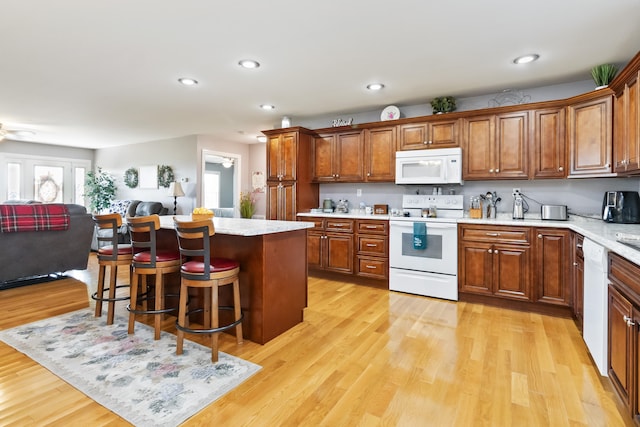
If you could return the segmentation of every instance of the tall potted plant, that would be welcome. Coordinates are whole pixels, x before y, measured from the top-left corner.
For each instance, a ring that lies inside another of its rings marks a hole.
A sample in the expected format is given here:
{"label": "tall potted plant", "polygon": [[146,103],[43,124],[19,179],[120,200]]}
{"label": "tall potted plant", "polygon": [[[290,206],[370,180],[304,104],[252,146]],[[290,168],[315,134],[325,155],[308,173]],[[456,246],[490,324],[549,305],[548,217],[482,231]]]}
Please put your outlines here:
{"label": "tall potted plant", "polygon": [[99,212],[109,207],[111,202],[115,198],[116,190],[115,179],[109,174],[103,171],[99,166],[96,171],[91,171],[87,173],[87,178],[85,186],[85,197],[90,198],[90,209],[95,213]]}
{"label": "tall potted plant", "polygon": [[600,89],[609,85],[615,76],[618,71],[618,67],[612,64],[602,64],[592,68],[591,73],[594,81],[596,85],[596,89]]}

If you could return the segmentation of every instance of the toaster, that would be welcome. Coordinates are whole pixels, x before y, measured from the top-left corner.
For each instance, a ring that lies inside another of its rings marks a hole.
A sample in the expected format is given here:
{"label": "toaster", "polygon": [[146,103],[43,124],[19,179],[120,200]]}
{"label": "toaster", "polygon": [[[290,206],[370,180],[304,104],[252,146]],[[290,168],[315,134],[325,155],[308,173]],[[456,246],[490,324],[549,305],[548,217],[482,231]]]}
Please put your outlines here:
{"label": "toaster", "polygon": [[568,220],[567,205],[541,205],[541,216],[542,220],[560,220],[564,221]]}

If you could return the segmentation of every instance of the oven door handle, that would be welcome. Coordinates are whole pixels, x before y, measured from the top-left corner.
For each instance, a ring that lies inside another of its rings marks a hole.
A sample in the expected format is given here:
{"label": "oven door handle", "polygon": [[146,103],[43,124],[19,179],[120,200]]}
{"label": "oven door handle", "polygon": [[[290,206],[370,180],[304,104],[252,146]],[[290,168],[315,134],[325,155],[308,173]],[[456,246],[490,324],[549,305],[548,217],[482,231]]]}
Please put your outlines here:
{"label": "oven door handle", "polygon": [[[441,223],[437,223],[425,222],[427,225],[427,229],[431,228],[436,229],[457,229],[457,224],[453,223],[449,223],[445,224]],[[392,227],[396,227],[413,231],[413,223],[409,222],[393,222],[389,225]]]}

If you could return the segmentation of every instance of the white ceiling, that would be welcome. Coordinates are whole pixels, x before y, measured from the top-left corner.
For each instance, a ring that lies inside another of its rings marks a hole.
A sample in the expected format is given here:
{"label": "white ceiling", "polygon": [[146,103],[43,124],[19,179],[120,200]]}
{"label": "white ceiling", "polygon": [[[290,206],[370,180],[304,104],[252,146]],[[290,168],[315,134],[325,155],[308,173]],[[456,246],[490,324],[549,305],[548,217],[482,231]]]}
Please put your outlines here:
{"label": "white ceiling", "polygon": [[[0,121],[7,130],[32,130],[37,133],[32,141],[90,148],[99,148],[203,133],[224,141],[254,143],[261,130],[273,128],[283,115],[291,116],[294,122],[321,115],[352,113],[380,109],[389,104],[402,105],[424,104],[437,95],[463,97],[491,93],[507,88],[528,88],[590,79],[590,67],[602,63],[626,64],[640,48],[640,0],[539,0],[535,1],[489,0],[428,1],[424,0],[240,0],[223,2],[207,0],[113,0],[105,1],[69,0],[0,0]],[[511,63],[516,56],[533,52],[540,54],[540,60],[522,67]],[[263,66],[254,70],[241,69],[236,63],[243,58],[257,59]],[[181,87],[176,79],[187,76],[200,81],[197,87]],[[387,86],[376,94],[364,89],[369,82],[382,82]],[[277,109],[267,113],[257,106],[271,102]]]}

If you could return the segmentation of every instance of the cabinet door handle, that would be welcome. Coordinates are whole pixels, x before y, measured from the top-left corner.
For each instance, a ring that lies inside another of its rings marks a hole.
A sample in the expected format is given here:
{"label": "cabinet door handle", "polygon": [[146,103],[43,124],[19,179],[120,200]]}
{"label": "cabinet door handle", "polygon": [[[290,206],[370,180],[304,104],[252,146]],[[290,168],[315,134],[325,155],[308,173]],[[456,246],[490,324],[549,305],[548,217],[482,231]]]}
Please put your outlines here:
{"label": "cabinet door handle", "polygon": [[366,268],[369,269],[376,269],[376,266],[366,265]]}
{"label": "cabinet door handle", "polygon": [[609,168],[610,167],[610,163],[608,163],[604,165],[604,167]]}
{"label": "cabinet door handle", "polygon": [[574,261],[573,266],[578,266],[578,264],[579,263],[575,262]]}
{"label": "cabinet door handle", "polygon": [[427,141],[423,141],[423,144],[426,145],[430,142]]}
{"label": "cabinet door handle", "polygon": [[578,243],[577,245],[576,243],[576,247],[578,248],[582,248],[583,246],[583,245]]}
{"label": "cabinet door handle", "polygon": [[489,173],[493,173],[494,171],[494,169],[489,169]]}
{"label": "cabinet door handle", "polygon": [[542,234],[538,234],[537,237],[537,238],[541,239],[543,237]]}
{"label": "cabinet door handle", "polygon": [[377,228],[376,226],[368,225],[365,227],[368,229],[377,229]]}
{"label": "cabinet door handle", "polygon": [[558,171],[562,172],[564,169],[562,166],[558,168]]}
{"label": "cabinet door handle", "polygon": [[628,327],[634,326],[635,324],[635,322],[633,322],[632,318],[625,315],[623,318],[626,323]]}
{"label": "cabinet door handle", "polygon": [[368,171],[367,174],[368,177],[371,176],[371,175]]}
{"label": "cabinet door handle", "polygon": [[487,233],[489,232],[485,233],[488,237],[489,236],[495,237],[500,236],[500,233]]}
{"label": "cabinet door handle", "polygon": [[493,253],[492,249],[488,249],[488,253],[490,254]]}
{"label": "cabinet door handle", "polygon": [[377,247],[377,245],[375,244],[371,244],[369,243],[365,245],[368,247]]}
{"label": "cabinet door handle", "polygon": [[494,255],[496,255],[500,252],[498,250],[494,250]]}
{"label": "cabinet door handle", "polygon": [[495,172],[498,173],[499,173],[500,170],[499,169],[495,169]]}

